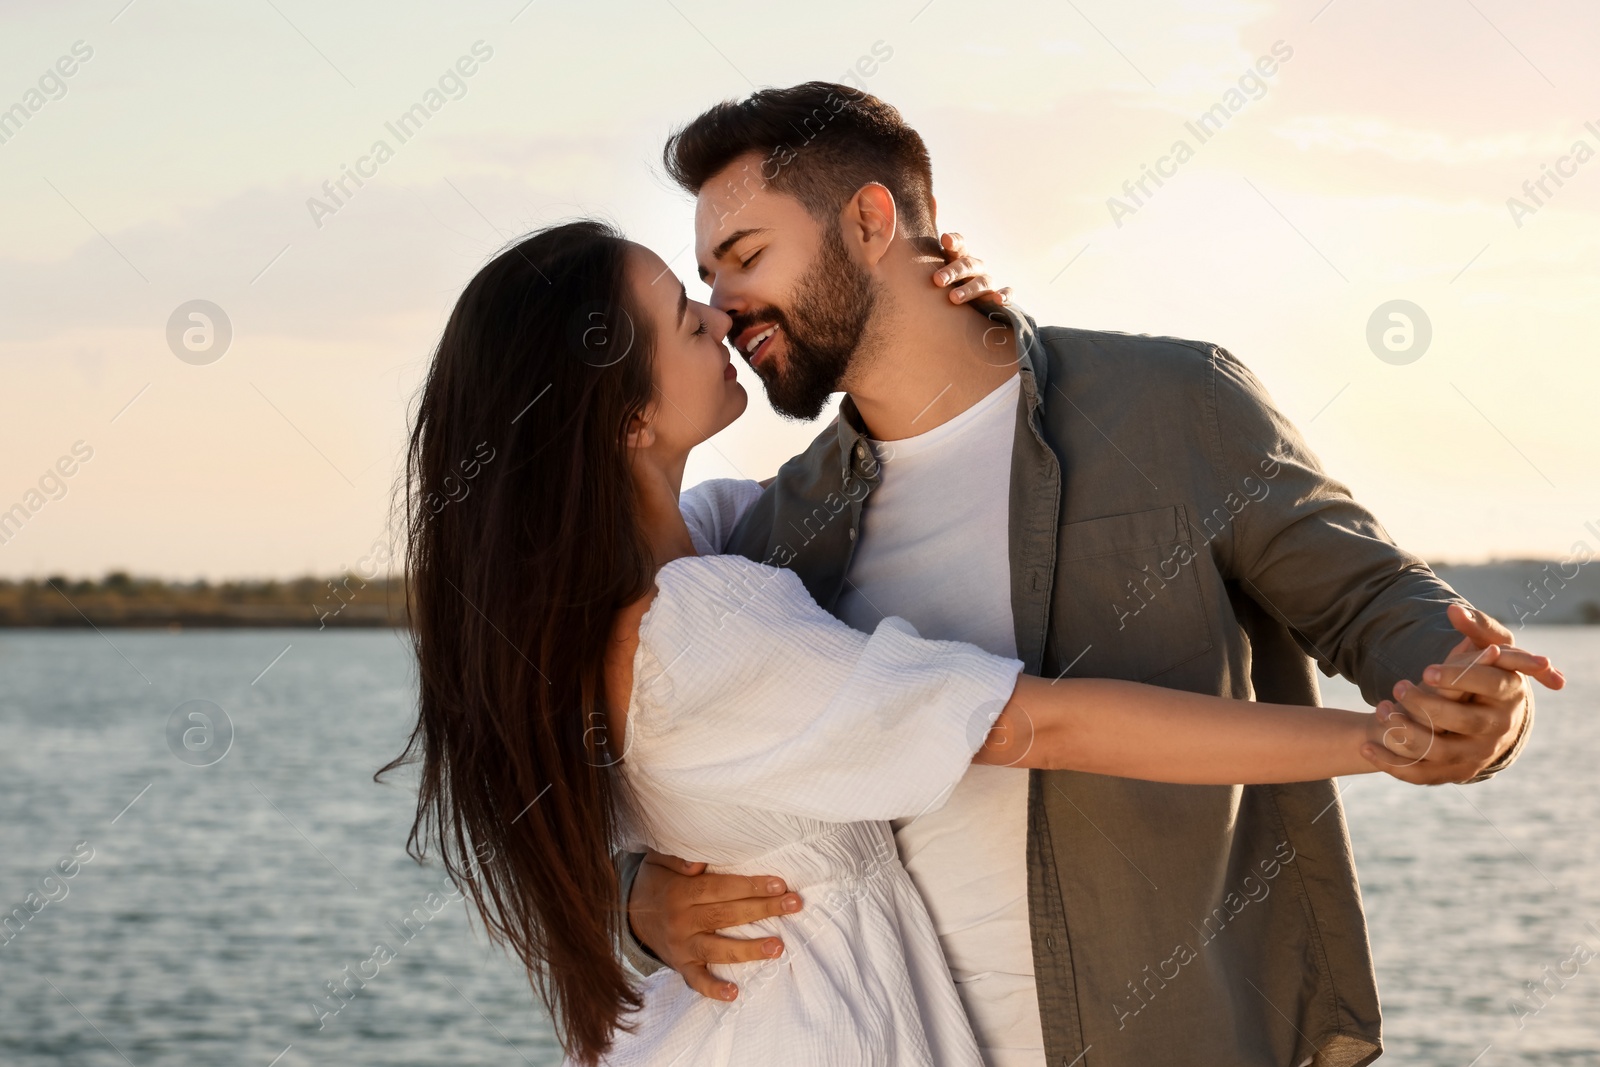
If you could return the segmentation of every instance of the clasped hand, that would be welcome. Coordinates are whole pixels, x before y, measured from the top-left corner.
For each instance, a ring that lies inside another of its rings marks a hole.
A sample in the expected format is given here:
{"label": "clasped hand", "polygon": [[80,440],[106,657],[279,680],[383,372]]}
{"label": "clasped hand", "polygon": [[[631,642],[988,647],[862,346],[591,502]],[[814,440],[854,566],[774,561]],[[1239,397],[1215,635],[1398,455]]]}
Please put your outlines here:
{"label": "clasped hand", "polygon": [[1496,766],[1524,732],[1531,701],[1530,678],[1555,691],[1564,687],[1565,677],[1545,658],[1515,647],[1510,630],[1478,610],[1451,604],[1448,617],[1463,637],[1443,663],[1427,667],[1418,681],[1402,680],[1395,685],[1392,700],[1381,701],[1362,754],[1377,768],[1410,784],[1468,783]]}

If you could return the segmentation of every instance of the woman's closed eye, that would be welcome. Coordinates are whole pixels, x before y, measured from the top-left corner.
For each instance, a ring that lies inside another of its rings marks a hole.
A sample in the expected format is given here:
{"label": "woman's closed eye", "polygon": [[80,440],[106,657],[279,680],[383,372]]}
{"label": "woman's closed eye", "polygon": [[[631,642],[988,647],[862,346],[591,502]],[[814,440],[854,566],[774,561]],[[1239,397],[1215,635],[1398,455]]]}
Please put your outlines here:
{"label": "woman's closed eye", "polygon": [[698,319],[698,327],[693,331],[692,336],[697,336],[704,335],[708,330],[708,323],[703,317]]}

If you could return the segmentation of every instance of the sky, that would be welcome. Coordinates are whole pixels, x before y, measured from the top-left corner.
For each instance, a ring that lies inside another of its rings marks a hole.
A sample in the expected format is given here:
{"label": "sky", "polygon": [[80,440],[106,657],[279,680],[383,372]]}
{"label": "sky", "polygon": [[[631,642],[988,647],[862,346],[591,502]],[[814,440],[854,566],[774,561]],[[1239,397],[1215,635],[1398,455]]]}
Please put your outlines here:
{"label": "sky", "polygon": [[[959,231],[1039,323],[1177,336],[1220,343],[1254,370],[1321,459],[1405,547],[1437,562],[1570,554],[1580,539],[1600,551],[1600,381],[1593,330],[1600,269],[1600,9],[1578,2],[1476,0],[1009,4],[980,10],[948,0],[758,6],[711,0],[316,4],[306,0],[248,0],[226,5],[144,0],[49,5],[0,1],[0,512],[21,504],[26,518],[0,544],[0,576],[97,575],[114,568],[175,579],[288,576],[351,567],[387,542],[408,416],[441,328],[461,287],[508,239],[564,217],[602,215],[663,255],[695,294],[691,202],[661,174],[663,138],[708,105],[764,86],[849,77],[896,106],[930,145],[941,228]],[[769,475],[823,426],[778,419],[742,364],[751,410],[692,458],[687,478]],[[417,103],[427,121],[390,130]]]}

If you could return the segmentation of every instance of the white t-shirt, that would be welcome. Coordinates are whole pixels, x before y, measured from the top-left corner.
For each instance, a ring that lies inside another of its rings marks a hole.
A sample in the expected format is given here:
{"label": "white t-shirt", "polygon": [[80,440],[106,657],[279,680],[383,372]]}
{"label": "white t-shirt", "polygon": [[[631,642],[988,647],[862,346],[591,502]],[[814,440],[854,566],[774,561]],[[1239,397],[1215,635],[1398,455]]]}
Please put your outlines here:
{"label": "white t-shirt", "polygon": [[[870,633],[886,615],[904,617],[924,638],[966,641],[998,656],[1016,657],[1009,560],[1009,486],[1020,378],[1015,376],[951,420],[920,435],[894,442],[869,442],[882,466],[882,481],[866,499],[861,530],[837,608],[837,616],[856,629]],[[1027,893],[1026,843],[1028,774],[1018,769],[972,765],[939,809],[894,824],[899,855],[929,910],[944,955],[987,1067],[1045,1067],[1043,1039],[1035,985]],[[730,479],[704,483],[683,494],[680,500],[697,552],[721,553],[739,517],[762,493],[757,483]]]}
{"label": "white t-shirt", "polygon": [[[1020,378],[1015,376],[952,419],[920,435],[894,442],[869,442],[882,466],[882,481],[866,499],[859,537],[836,614],[856,629],[870,632],[885,615],[904,617],[926,638],[967,641],[995,655],[1016,656],[1009,558],[1009,491]],[[1027,894],[1026,843],[1028,774],[1022,770],[974,765],[940,809],[894,824],[900,856],[929,909],[957,987],[988,1067],[1043,1067],[1045,1060],[1035,982]]]}

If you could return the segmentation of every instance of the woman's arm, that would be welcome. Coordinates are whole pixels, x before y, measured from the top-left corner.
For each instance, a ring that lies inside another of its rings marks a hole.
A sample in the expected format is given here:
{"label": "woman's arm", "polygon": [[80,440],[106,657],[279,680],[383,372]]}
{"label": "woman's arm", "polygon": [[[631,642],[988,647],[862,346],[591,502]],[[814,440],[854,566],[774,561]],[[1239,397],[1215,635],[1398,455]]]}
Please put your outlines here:
{"label": "woman's arm", "polygon": [[[1109,679],[1043,679],[1023,675],[973,760],[978,763],[1042,769],[1064,769],[1182,784],[1261,784],[1312,780],[1383,770],[1391,772],[1422,761],[1436,748],[1456,744],[1459,736],[1434,725],[1439,700],[1430,686],[1397,685],[1397,702],[1381,701],[1375,713],[1290,705],[1262,704]],[[1499,670],[1441,665],[1429,669],[1469,703],[1503,696],[1505,672],[1534,676],[1557,690],[1565,681],[1548,659],[1511,646],[1491,645],[1479,653]]]}
{"label": "woman's arm", "polygon": [[1376,769],[1362,754],[1363,743],[1379,741],[1387,728],[1375,714],[1323,708],[1255,703],[1111,679],[1044,679],[1022,675],[974,762],[1039,769],[1063,769],[1181,784],[1251,784],[1305,781],[1371,772]]}

